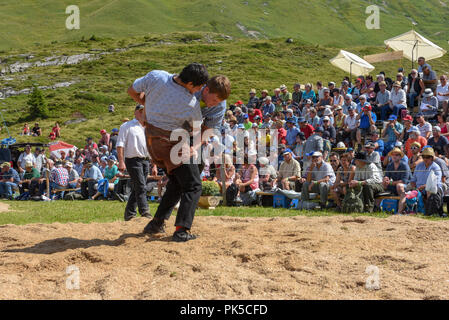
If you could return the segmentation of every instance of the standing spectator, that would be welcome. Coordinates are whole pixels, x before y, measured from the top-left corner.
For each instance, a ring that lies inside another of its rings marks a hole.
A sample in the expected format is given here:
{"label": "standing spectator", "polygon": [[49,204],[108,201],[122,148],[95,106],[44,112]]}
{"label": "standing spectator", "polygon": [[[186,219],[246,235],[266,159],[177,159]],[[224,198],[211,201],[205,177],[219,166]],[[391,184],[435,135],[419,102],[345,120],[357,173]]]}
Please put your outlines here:
{"label": "standing spectator", "polygon": [[328,195],[330,188],[335,182],[336,177],[332,167],[330,164],[323,161],[323,154],[320,152],[314,152],[312,155],[312,162],[310,166],[307,171],[307,177],[306,182],[302,185],[301,201],[309,201],[309,192],[318,193],[320,196],[320,203],[321,209],[325,209],[327,206],[327,201]]}
{"label": "standing spectator", "polygon": [[[146,179],[150,170],[149,156],[145,139],[144,118],[145,120],[144,107],[141,105],[137,105],[134,112],[135,118],[131,121],[124,124],[120,127],[117,145],[117,150],[119,163],[118,168],[122,172],[126,169],[131,178],[131,191],[125,211],[124,216],[125,222],[133,219],[136,215],[136,208],[138,208],[141,216],[151,218],[146,197]],[[153,166],[152,175],[157,175],[156,166]]]}
{"label": "standing spectator", "polygon": [[17,166],[19,171],[19,173],[22,177],[24,172],[25,172],[25,168],[26,162],[30,162],[33,163],[33,167],[35,165],[36,161],[34,154],[31,152],[31,148],[30,144],[25,146],[25,150],[19,157],[17,162]]}
{"label": "standing spectator", "polygon": [[424,82],[423,81],[419,75],[418,70],[414,69],[411,72],[410,76],[408,77],[407,98],[407,103],[409,108],[413,108],[416,104],[417,98],[421,96],[424,92],[425,88]]}
{"label": "standing spectator", "polygon": [[116,148],[119,131],[117,128],[113,128],[110,135],[109,143],[108,147],[109,151],[110,154],[116,156],[117,158],[117,150]]}

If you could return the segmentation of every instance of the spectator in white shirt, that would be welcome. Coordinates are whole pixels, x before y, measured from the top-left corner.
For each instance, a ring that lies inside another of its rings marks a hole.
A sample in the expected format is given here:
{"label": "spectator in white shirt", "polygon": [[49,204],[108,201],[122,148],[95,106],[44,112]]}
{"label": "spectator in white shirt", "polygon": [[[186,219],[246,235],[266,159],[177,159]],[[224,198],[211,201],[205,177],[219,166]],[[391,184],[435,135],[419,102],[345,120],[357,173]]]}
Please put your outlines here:
{"label": "spectator in white shirt", "polygon": [[439,108],[443,108],[443,112],[447,115],[448,113],[449,93],[449,86],[447,81],[447,77],[446,75],[442,75],[441,77],[440,75],[440,85],[437,86],[436,94],[438,99],[439,104]]}
{"label": "spectator in white shirt", "polygon": [[396,81],[393,86],[393,89],[390,94],[390,106],[393,110],[393,114],[397,116],[398,117],[400,117],[400,113],[402,109],[406,109],[407,108],[406,101],[406,95],[405,91],[401,88],[401,83],[398,81]]}
{"label": "spectator in white shirt", "polygon": [[21,174],[21,178],[22,176],[25,172],[25,167],[27,162],[32,162],[34,167],[36,163],[36,160],[34,155],[31,151],[31,146],[26,144],[25,151],[19,156],[17,164],[20,176]]}

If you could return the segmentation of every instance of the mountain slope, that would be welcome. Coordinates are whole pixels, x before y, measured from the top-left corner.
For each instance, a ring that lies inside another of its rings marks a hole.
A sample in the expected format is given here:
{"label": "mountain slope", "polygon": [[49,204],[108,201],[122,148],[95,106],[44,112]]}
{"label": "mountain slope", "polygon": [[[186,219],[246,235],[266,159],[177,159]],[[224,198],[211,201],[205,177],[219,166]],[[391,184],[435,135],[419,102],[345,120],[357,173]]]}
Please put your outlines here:
{"label": "mountain slope", "polygon": [[[292,37],[307,42],[340,47],[351,45],[381,45],[385,39],[406,32],[412,28],[411,20],[417,22],[416,30],[445,47],[449,38],[449,30],[446,23],[449,12],[449,0],[386,0],[382,1],[352,0],[325,0],[321,1],[295,0],[215,0],[81,0],[75,1],[80,9],[81,25],[79,30],[66,30],[65,23],[67,16],[64,9],[74,1],[64,0],[22,0],[18,1],[0,0],[0,50],[22,47],[35,43],[48,43],[55,41],[80,40],[83,36],[87,38],[93,34],[103,37],[121,37],[141,35],[152,33],[166,33],[188,31],[202,31],[223,33],[236,37],[248,37],[269,38]],[[365,13],[366,7],[373,4],[379,5],[380,13],[380,30],[368,30],[364,24],[369,15]]]}

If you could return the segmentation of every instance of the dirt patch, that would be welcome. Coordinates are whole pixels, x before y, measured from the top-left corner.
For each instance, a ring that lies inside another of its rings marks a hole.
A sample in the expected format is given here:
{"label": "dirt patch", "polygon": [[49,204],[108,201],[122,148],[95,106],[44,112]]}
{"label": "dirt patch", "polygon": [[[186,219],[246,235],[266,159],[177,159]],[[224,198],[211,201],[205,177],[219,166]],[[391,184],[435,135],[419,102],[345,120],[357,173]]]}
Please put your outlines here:
{"label": "dirt patch", "polygon": [[[449,299],[449,277],[447,237],[449,232],[449,221],[428,221],[412,217],[392,217],[385,219],[366,217],[352,219],[345,216],[323,217],[299,217],[287,218],[260,218],[196,217],[193,231],[201,237],[187,243],[170,242],[173,230],[173,218],[168,222],[167,234],[157,238],[142,235],[142,231],[148,220],[142,217],[129,222],[78,224],[37,224],[21,226],[8,225],[0,227],[0,299],[183,299],[187,297],[194,299]],[[365,285],[373,267],[379,271],[379,290],[369,290]],[[67,289],[67,281],[75,276],[79,269],[79,289]]]}
{"label": "dirt patch", "polygon": [[9,209],[9,204],[3,203],[5,202],[0,202],[0,213],[7,212]]}

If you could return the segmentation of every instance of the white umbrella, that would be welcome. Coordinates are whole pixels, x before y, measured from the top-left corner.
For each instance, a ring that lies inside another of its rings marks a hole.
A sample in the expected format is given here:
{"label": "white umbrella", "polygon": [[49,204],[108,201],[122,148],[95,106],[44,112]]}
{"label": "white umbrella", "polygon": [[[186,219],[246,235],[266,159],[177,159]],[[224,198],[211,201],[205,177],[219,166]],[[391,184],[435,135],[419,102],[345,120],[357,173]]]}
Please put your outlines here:
{"label": "white umbrella", "polygon": [[390,39],[383,41],[386,45],[396,51],[403,51],[403,55],[408,59],[412,61],[412,67],[417,58],[423,56],[426,60],[430,60],[442,57],[447,51],[443,49],[422,36],[412,29],[411,31]]}
{"label": "white umbrella", "polygon": [[335,66],[349,73],[356,76],[361,75],[366,75],[376,68],[355,54],[342,50],[341,50],[338,55],[330,60],[330,63]]}

